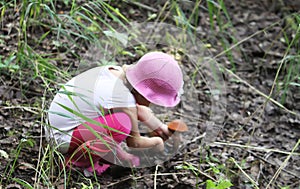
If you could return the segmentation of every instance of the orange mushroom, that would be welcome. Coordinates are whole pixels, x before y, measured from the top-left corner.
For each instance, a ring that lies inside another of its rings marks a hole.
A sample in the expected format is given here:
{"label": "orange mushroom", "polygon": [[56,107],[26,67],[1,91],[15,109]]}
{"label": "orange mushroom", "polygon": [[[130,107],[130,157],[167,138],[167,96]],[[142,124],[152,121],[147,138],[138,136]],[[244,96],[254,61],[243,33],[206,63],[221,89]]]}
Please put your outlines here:
{"label": "orange mushroom", "polygon": [[[188,131],[188,126],[181,120],[177,119],[172,121],[167,124],[169,131],[173,134],[175,134],[175,131],[180,132],[177,134]],[[152,137],[156,137],[158,136],[163,137],[159,135],[158,131],[153,131],[149,133],[149,136]],[[165,137],[164,141],[168,139],[170,137],[166,138]],[[161,130],[160,132],[162,132]]]}
{"label": "orange mushroom", "polygon": [[181,120],[178,119],[174,120],[169,123],[168,124],[168,129],[174,132],[176,131],[181,132],[189,131],[188,130],[188,126]]}

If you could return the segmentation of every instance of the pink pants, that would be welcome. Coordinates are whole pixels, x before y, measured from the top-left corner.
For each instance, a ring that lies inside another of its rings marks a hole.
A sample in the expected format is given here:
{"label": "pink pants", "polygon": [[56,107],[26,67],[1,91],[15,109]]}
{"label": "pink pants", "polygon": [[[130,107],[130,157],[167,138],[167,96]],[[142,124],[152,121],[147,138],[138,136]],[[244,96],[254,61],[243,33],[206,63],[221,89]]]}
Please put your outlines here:
{"label": "pink pants", "polygon": [[86,123],[80,125],[74,129],[70,145],[69,150],[66,156],[67,158],[67,165],[71,166],[74,165],[78,167],[90,167],[92,162],[95,164],[102,160],[101,154],[109,153],[120,143],[126,139],[131,130],[132,125],[130,119],[128,115],[122,112],[117,112],[105,116],[101,116],[94,119],[94,120],[103,125],[101,126],[86,122]]}

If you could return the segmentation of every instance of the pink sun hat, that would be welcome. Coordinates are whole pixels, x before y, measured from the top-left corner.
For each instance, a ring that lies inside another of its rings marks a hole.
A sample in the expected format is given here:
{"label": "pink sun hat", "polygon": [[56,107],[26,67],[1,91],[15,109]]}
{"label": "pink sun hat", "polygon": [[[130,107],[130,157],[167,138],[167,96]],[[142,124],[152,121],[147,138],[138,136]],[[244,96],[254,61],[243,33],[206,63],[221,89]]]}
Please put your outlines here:
{"label": "pink sun hat", "polygon": [[149,101],[157,105],[168,107],[173,107],[177,105],[180,101],[180,96],[183,92],[183,75],[181,70],[176,60],[172,56],[162,52],[149,52],[140,58],[140,59],[136,64],[132,66],[127,69],[126,74],[127,79],[134,89],[138,91],[142,95]]}

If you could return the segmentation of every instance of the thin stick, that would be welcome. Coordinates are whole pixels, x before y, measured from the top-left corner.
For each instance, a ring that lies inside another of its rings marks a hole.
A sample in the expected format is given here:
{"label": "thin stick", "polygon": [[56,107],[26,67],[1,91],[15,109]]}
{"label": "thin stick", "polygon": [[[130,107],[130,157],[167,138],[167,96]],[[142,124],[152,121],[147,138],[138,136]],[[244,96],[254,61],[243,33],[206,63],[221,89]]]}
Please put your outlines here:
{"label": "thin stick", "polygon": [[[247,82],[235,74],[230,70],[223,66],[219,64],[217,64],[221,67],[227,72],[232,75],[237,79],[242,82],[255,91],[255,92],[264,97],[268,100],[269,100],[276,105],[283,109],[289,113],[293,114],[294,115],[299,115],[293,111],[292,111],[288,109],[284,106],[272,98],[271,99],[270,95],[267,95],[262,92],[258,90]],[[271,28],[273,26],[278,23],[279,23],[279,21],[275,23],[274,23],[271,25],[262,30],[258,31],[247,37],[243,39],[229,48],[223,51],[212,58],[212,60],[215,60],[216,58],[221,56],[225,54],[241,44],[259,34],[265,32],[265,29]]]}
{"label": "thin stick", "polygon": [[[41,122],[40,127],[41,130],[39,138],[40,139],[38,155],[38,160],[36,168],[36,170],[38,170],[39,167],[43,167],[40,165],[41,161],[43,144],[43,133],[44,127],[43,129],[44,125],[43,122],[44,118],[44,114],[42,113],[41,112],[40,124]],[[36,171],[35,175],[35,179],[34,179],[35,181],[34,186],[37,187],[38,185],[38,183],[37,182],[41,179],[37,178],[40,177],[40,173],[39,171]],[[48,90],[44,90],[44,94],[42,100],[42,104],[41,111],[43,111],[45,107],[46,103],[46,100],[45,95],[47,91]]]}
{"label": "thin stick", "polygon": [[[39,112],[36,112],[39,111],[40,109],[33,107],[19,106],[9,106],[7,107],[2,107],[1,109],[5,110],[6,109],[21,109],[34,114],[39,114]],[[38,110],[36,111],[34,110]]]}
{"label": "thin stick", "polygon": [[[188,174],[189,176],[190,172],[186,171],[187,172],[171,173],[159,173],[155,174],[158,176],[162,176],[177,175],[183,175]],[[106,186],[109,187],[110,187],[123,182],[128,180],[132,179],[132,176],[129,176],[125,178],[116,182],[112,183]],[[152,174],[147,174],[149,175],[138,176],[140,177],[135,177],[135,179],[140,179],[144,178],[148,176],[151,177],[156,175]]]}
{"label": "thin stick", "polygon": [[288,152],[276,149],[269,149],[261,147],[257,147],[253,146],[244,145],[232,143],[218,142],[214,142],[214,144],[218,145],[222,145],[235,147],[246,148],[260,151],[271,152],[279,153],[283,154],[290,155],[300,156],[300,153],[296,153],[292,151],[293,152]]}
{"label": "thin stick", "polygon": [[280,167],[278,169],[268,184],[266,188],[267,189],[269,188],[273,181],[275,181],[278,177],[282,170],[287,164],[289,160],[294,152],[298,147],[300,143],[300,138],[294,147],[291,152],[287,157]]}
{"label": "thin stick", "polygon": [[[273,82],[273,84],[269,94],[269,98],[273,92],[275,88],[276,82],[279,76],[279,74],[283,65],[285,61],[292,44],[294,43],[296,37],[294,37],[291,42],[288,46],[283,58],[282,58],[278,69],[277,70],[275,78]],[[296,32],[297,33],[299,32],[300,28],[299,26]]]}
{"label": "thin stick", "polygon": [[241,78],[230,70],[222,66],[223,69],[225,70],[237,79],[246,85],[257,93],[273,103],[279,107],[283,109],[289,113],[294,115],[298,115],[298,116],[300,115],[295,112],[288,109],[280,103],[275,100],[268,95],[264,94],[264,93],[257,89],[246,81]]}
{"label": "thin stick", "polygon": [[[266,159],[262,157],[261,157],[253,152],[249,150],[247,150],[247,152],[260,159],[265,162],[274,166],[274,167],[278,167],[278,165],[269,161]],[[285,169],[282,169],[282,171],[283,171],[294,176],[294,177],[298,177],[296,178],[300,179],[300,175],[297,175],[296,173],[289,171]]]}
{"label": "thin stick", "polygon": [[225,54],[233,49],[246,41],[247,41],[255,36],[260,34],[261,33],[265,32],[266,29],[270,28],[279,23],[281,22],[279,21],[274,23],[262,30],[258,31],[247,37],[246,37],[240,41],[233,45],[227,49],[218,54],[214,57],[212,58],[215,59],[216,59],[216,58],[221,56]]}
{"label": "thin stick", "polygon": [[141,3],[139,2],[131,1],[127,1],[125,2],[130,3],[137,6],[150,11],[154,12],[158,12],[158,10],[157,9]]}
{"label": "thin stick", "polygon": [[156,167],[154,175],[154,189],[156,189],[156,186],[157,182],[156,184],[157,178],[157,174],[159,165],[156,165]]}
{"label": "thin stick", "polygon": [[249,180],[255,187],[255,188],[259,189],[258,184],[258,183],[251,178],[240,166],[235,160],[234,158],[230,158],[230,159],[240,170]]}

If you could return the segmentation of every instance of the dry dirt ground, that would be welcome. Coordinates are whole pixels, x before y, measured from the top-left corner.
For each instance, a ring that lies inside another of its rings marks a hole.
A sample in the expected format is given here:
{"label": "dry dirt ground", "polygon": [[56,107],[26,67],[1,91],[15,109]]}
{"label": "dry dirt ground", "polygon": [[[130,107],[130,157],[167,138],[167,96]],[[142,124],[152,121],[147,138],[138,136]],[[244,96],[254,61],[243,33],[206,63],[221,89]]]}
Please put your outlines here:
{"label": "dry dirt ground", "polygon": [[[244,0],[244,1],[229,1],[225,3],[233,26],[228,28],[228,33],[223,36],[210,32],[210,27],[207,10],[201,9],[199,20],[198,37],[211,46],[210,50],[212,56],[221,52],[221,38],[226,38],[229,44],[235,43],[230,35],[234,35],[235,40],[239,41],[275,23],[273,26],[247,40],[233,50],[232,58],[236,67],[235,74],[254,87],[254,90],[227,72],[223,73],[226,90],[225,94],[226,104],[226,109],[221,113],[224,117],[221,129],[217,137],[208,150],[210,157],[199,162],[202,155],[198,149],[202,138],[197,137],[204,133],[207,126],[205,121],[210,118],[209,112],[212,104],[206,87],[200,83],[195,87],[198,93],[189,94],[188,87],[179,108],[171,110],[170,115],[174,117],[182,116],[190,127],[190,132],[184,136],[185,144],[175,156],[158,167],[158,176],[154,179],[155,166],[147,168],[132,170],[119,167],[114,167],[97,179],[104,188],[153,188],[154,184],[159,188],[192,188],[208,179],[218,179],[223,176],[230,178],[234,188],[254,188],[250,181],[241,170],[245,171],[250,177],[256,181],[260,188],[265,188],[276,172],[284,164],[286,159],[300,138],[300,98],[299,87],[290,87],[284,106],[288,109],[296,112],[298,116],[288,113],[270,102],[265,104],[266,99],[257,93],[255,89],[267,94],[270,92],[279,64],[283,57],[287,47],[280,39],[282,29],[288,24],[283,18],[290,12],[295,12],[299,9],[298,5],[293,3],[281,5],[267,0],[257,2]],[[22,188],[19,184],[7,179],[7,173],[14,165],[15,169],[10,176],[23,179],[30,183],[34,183],[36,171],[31,167],[36,167],[39,156],[39,149],[41,137],[40,114],[36,114],[37,110],[29,107],[41,107],[44,88],[39,78],[29,77],[25,74],[11,74],[1,69],[0,83],[0,149],[6,152],[9,156],[0,155],[0,175],[3,188]],[[300,149],[294,149],[297,154],[290,157],[271,187],[276,188],[287,186],[294,188],[300,188]],[[10,15],[6,15],[2,22],[0,33],[1,44],[0,53],[4,57],[17,48],[17,31],[14,27],[18,18],[14,18]],[[48,43],[38,50],[42,53],[59,52],[63,54],[63,58],[54,64],[63,68],[71,66],[75,68],[79,61],[73,54],[62,49],[56,50],[52,43]],[[145,20],[145,11],[153,11],[128,3],[119,5],[121,11],[130,10],[125,15],[132,19]],[[69,180],[73,187],[81,187],[77,183],[83,183],[87,181],[74,173]],[[227,56],[219,56],[217,61],[227,68],[233,68]],[[198,170],[187,169],[179,168],[183,165],[194,165]],[[276,100],[280,100],[281,93],[275,93],[271,96]],[[159,11],[161,3],[155,3],[151,6]],[[18,150],[22,143],[22,147],[16,162],[14,157]],[[190,65],[185,65],[184,69],[188,73],[192,72]],[[28,34],[32,38],[38,31],[30,30]],[[45,95],[49,103],[52,97],[51,93]],[[85,49],[76,49],[77,47],[72,50],[84,53]],[[240,165],[241,169],[230,159],[231,157]],[[246,144],[256,148],[245,148]],[[190,8],[186,6],[184,10],[188,12]],[[292,54],[298,50],[291,49]],[[187,86],[190,78],[186,78]],[[25,66],[23,72],[27,71]],[[199,186],[205,188],[204,184]]]}

